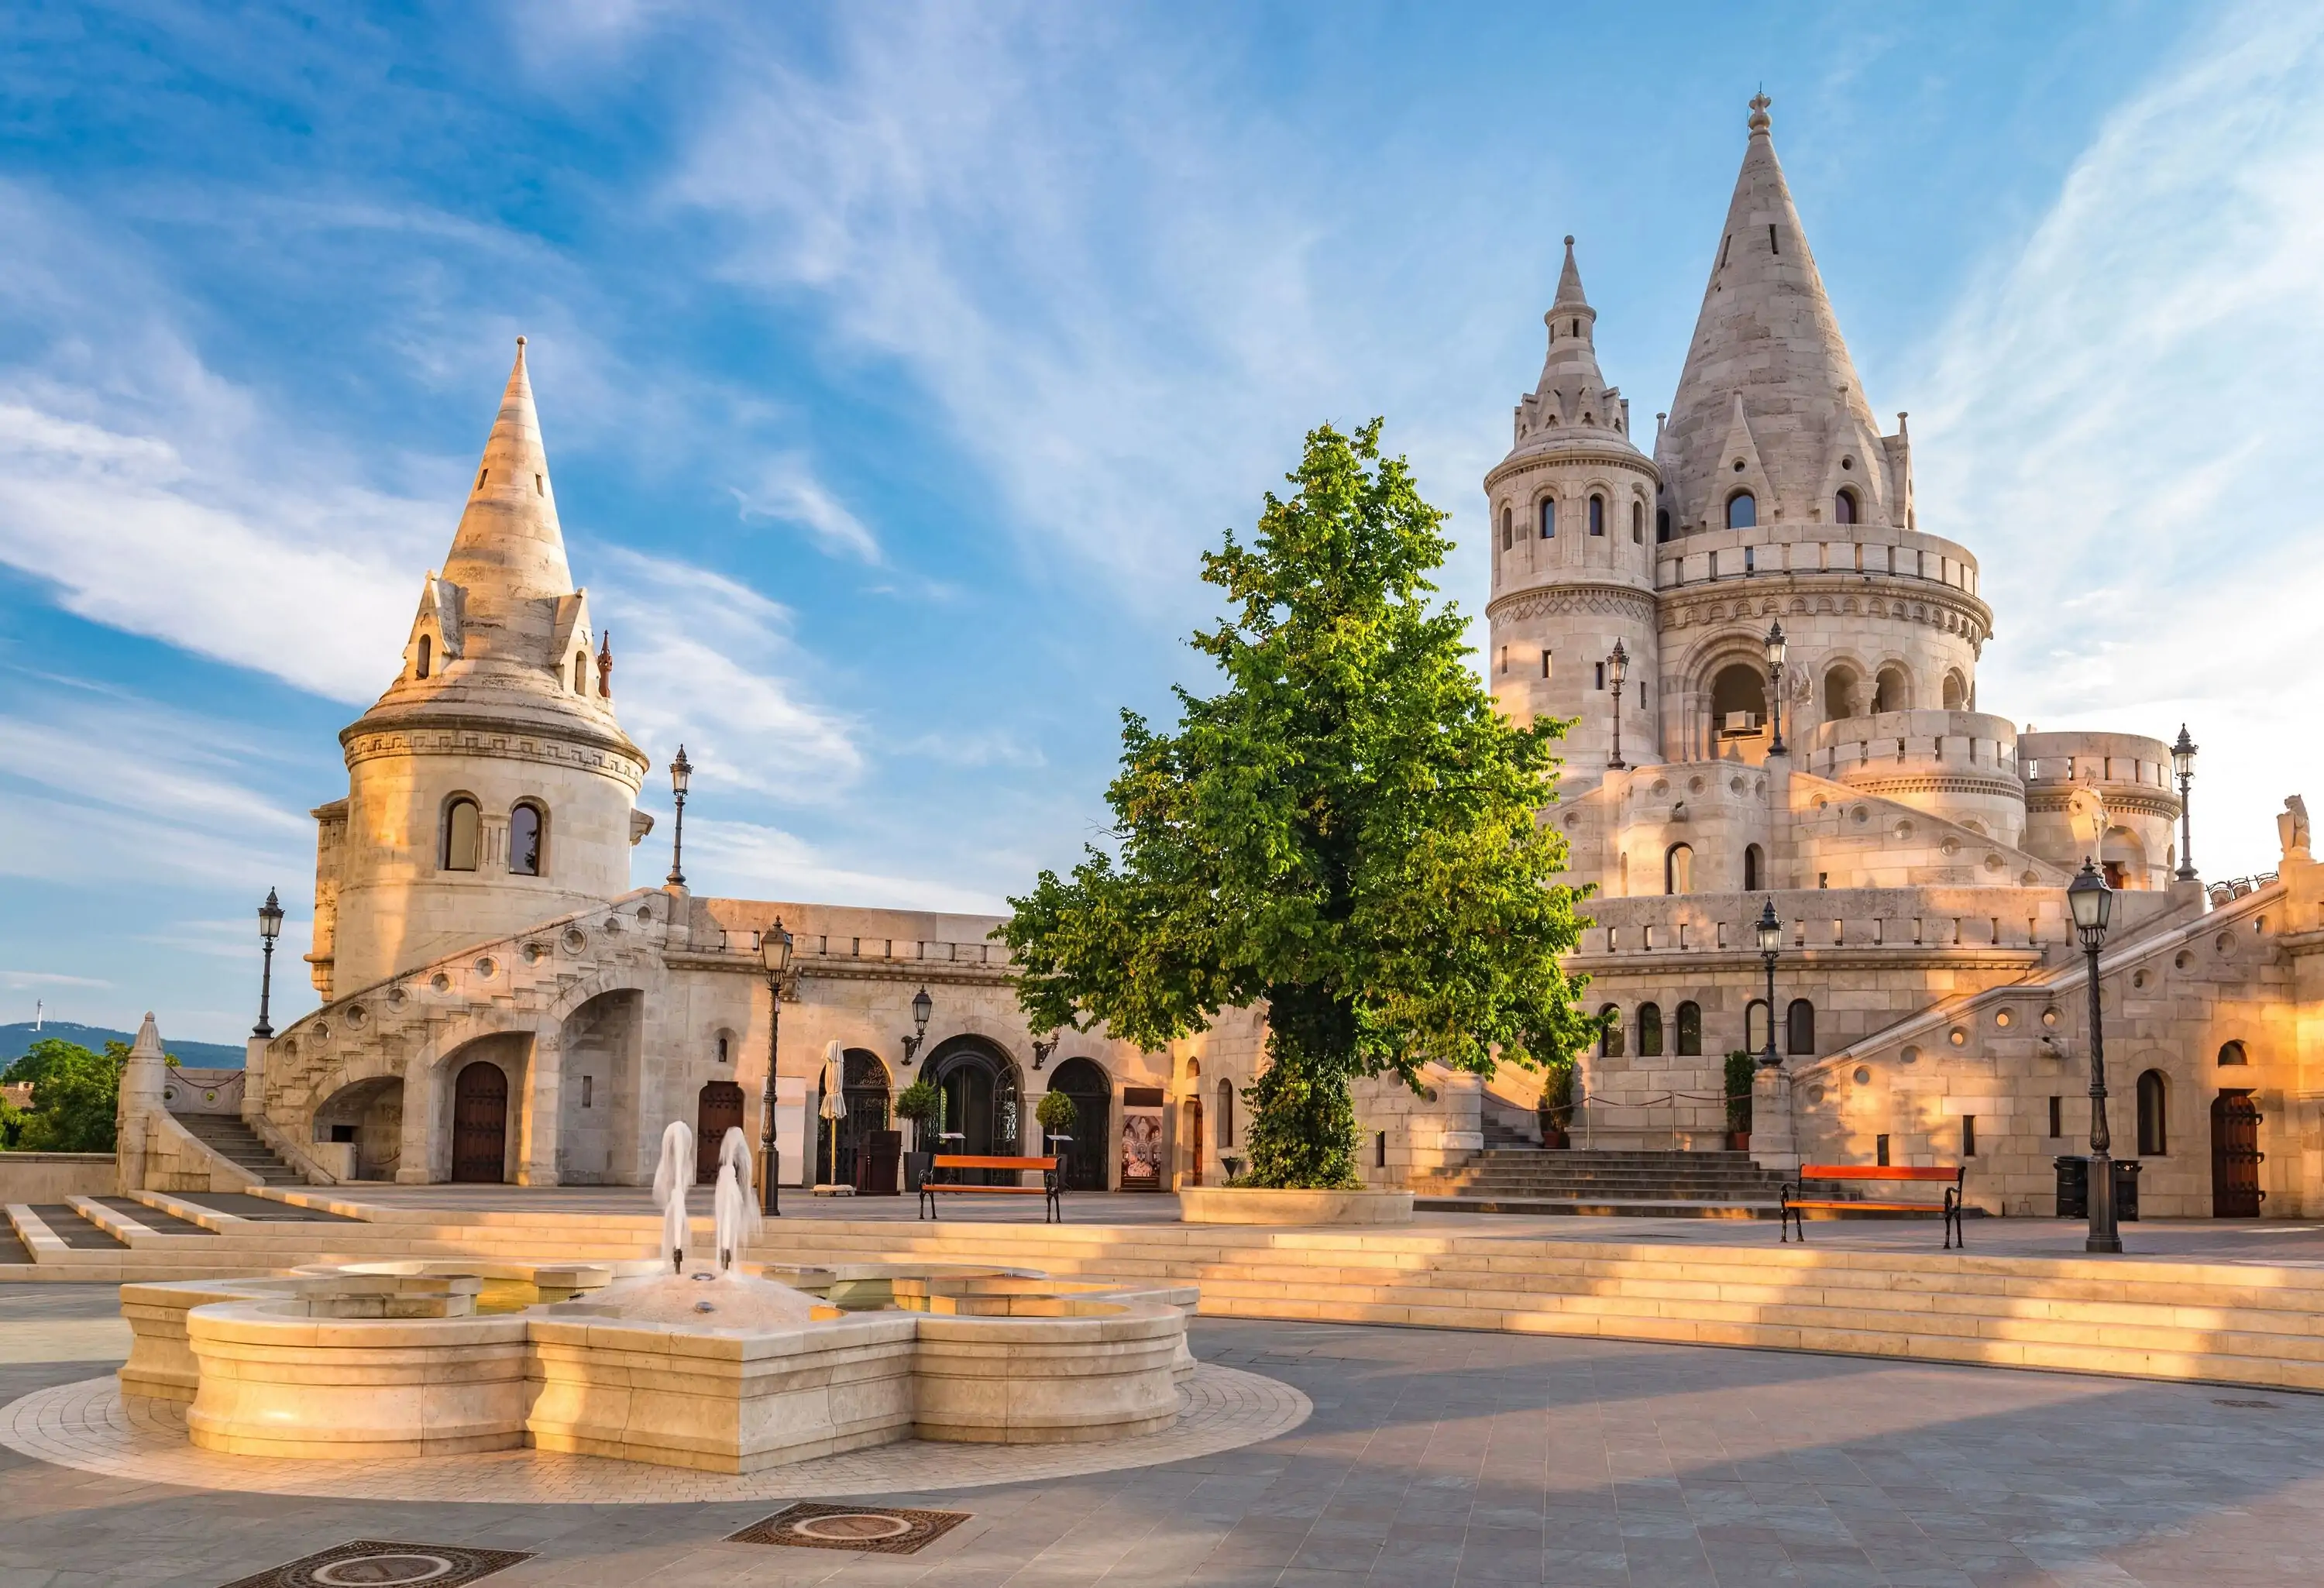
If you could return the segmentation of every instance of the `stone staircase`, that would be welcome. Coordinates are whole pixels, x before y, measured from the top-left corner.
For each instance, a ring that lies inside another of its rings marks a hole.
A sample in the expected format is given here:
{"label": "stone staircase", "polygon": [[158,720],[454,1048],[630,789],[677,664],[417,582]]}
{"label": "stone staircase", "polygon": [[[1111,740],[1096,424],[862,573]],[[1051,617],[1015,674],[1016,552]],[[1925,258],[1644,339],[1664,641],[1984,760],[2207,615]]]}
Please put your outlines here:
{"label": "stone staircase", "polygon": [[1783,1176],[1757,1167],[1747,1153],[1632,1150],[1569,1150],[1497,1144],[1489,1130],[1485,1151],[1459,1168],[1413,1177],[1416,1206],[1425,1209],[1509,1214],[1748,1218],[1776,1216]]}
{"label": "stone staircase", "polygon": [[276,1155],[242,1118],[231,1115],[186,1113],[171,1116],[192,1135],[231,1161],[258,1177],[265,1186],[305,1186],[305,1178]]}

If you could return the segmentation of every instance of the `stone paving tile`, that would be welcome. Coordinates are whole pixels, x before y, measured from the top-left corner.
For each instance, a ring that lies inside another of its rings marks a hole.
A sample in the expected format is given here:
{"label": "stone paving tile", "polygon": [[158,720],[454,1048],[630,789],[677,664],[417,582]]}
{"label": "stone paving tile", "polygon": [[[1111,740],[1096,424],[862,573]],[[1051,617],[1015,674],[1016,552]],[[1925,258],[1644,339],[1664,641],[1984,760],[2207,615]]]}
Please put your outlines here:
{"label": "stone paving tile", "polygon": [[[74,1471],[0,1450],[0,1583],[10,1588],[206,1588],[355,1537],[390,1537],[537,1548],[540,1557],[493,1580],[494,1588],[697,1588],[944,1584],[948,1588],[1382,1588],[1553,1583],[1637,1588],[2240,1588],[2324,1581],[2324,1398],[1758,1353],[1434,1332],[1204,1321],[1194,1332],[1198,1355],[1295,1386],[1315,1408],[1305,1425],[1268,1441],[1149,1468],[954,1490],[862,1492],[862,1500],[973,1512],[974,1519],[918,1557],[856,1557],[722,1542],[775,1507],[763,1503],[418,1503],[186,1490]],[[0,1355],[22,1356],[72,1320],[110,1317],[116,1301],[110,1286],[0,1289]],[[88,1378],[102,1362],[0,1360],[0,1402]]]}

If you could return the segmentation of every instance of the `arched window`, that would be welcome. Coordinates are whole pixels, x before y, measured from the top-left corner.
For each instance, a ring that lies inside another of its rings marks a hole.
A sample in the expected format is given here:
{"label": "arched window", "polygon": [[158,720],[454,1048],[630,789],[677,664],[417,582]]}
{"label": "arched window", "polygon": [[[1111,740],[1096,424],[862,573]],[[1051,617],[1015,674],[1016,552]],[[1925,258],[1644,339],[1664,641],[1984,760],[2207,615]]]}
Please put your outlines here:
{"label": "arched window", "polygon": [[1643,544],[1644,506],[1642,503],[1634,501],[1632,505],[1631,524],[1634,543]]}
{"label": "arched window", "polygon": [[445,809],[440,862],[445,871],[473,872],[477,870],[481,839],[480,809],[475,799],[463,797],[453,799]]}
{"label": "arched window", "polygon": [[1837,721],[1854,716],[1858,679],[1853,669],[1842,665],[1831,668],[1825,675],[1823,688],[1823,714],[1826,721]]}
{"label": "arched window", "polygon": [[1756,844],[1748,844],[1744,850],[1743,887],[1746,891],[1755,891],[1763,886],[1764,865],[1762,849]]}
{"label": "arched window", "polygon": [[1948,711],[1960,711],[1968,709],[1968,695],[1965,682],[1959,672],[1950,670],[1945,674],[1942,683],[1942,707]]}
{"label": "arched window", "polygon": [[1735,663],[1723,668],[1713,679],[1711,690],[1714,729],[1723,737],[1747,737],[1757,734],[1766,717],[1766,676],[1760,667],[1748,663]]}
{"label": "arched window", "polygon": [[1769,1044],[1769,1006],[1766,1000],[1755,998],[1747,1004],[1745,1029],[1745,1048],[1756,1055],[1764,1052]]}
{"label": "arched window", "polygon": [[2141,1158],[2167,1155],[2167,1098],[2165,1076],[2160,1070],[2149,1069],[2140,1075],[2136,1083],[2136,1134],[2137,1150]]}
{"label": "arched window", "polygon": [[545,823],[542,809],[530,801],[517,804],[511,812],[509,829],[509,869],[512,874],[535,876],[542,874],[545,854]]}
{"label": "arched window", "polygon": [[715,1044],[715,1061],[723,1066],[730,1062],[730,1038],[723,1034],[717,1037]]}
{"label": "arched window", "polygon": [[1756,499],[1749,491],[1739,491],[1728,500],[1726,521],[1728,529],[1757,527]]}
{"label": "arched window", "polygon": [[1651,1002],[1640,1005],[1637,1013],[1638,1055],[1643,1057],[1662,1057],[1664,1048],[1664,1034],[1662,1016],[1658,1006]]}
{"label": "arched window", "polygon": [[1877,714],[1912,709],[1908,675],[1902,668],[1892,664],[1880,669],[1877,678],[1873,709]]}
{"label": "arched window", "polygon": [[1221,1150],[1234,1147],[1234,1089],[1230,1080],[1222,1077],[1217,1082],[1216,1144]]}
{"label": "arched window", "polygon": [[2238,1039],[2231,1039],[2223,1044],[2218,1050],[2217,1063],[2222,1066],[2244,1066],[2249,1063],[2247,1051],[2244,1043]]}
{"label": "arched window", "polygon": [[1671,535],[1670,515],[1668,510],[1658,508],[1656,513],[1657,543],[1668,542]]}
{"label": "arched window", "polygon": [[1857,496],[1852,490],[1842,489],[1835,495],[1833,518],[1837,524],[1854,524],[1858,522]]}
{"label": "arched window", "polygon": [[425,679],[430,676],[432,658],[432,637],[423,633],[419,638],[417,648],[416,678]]}
{"label": "arched window", "polygon": [[1795,999],[1789,1004],[1786,1013],[1785,1048],[1788,1053],[1794,1055],[1812,1055],[1815,1047],[1814,1011],[1812,1003],[1805,999]]}
{"label": "arched window", "polygon": [[586,671],[588,654],[586,650],[576,653],[573,663],[572,686],[575,694],[586,694]]}
{"label": "arched window", "polygon": [[1545,497],[1540,503],[1539,513],[1539,537],[1545,540],[1555,537],[1556,505],[1554,498]]}
{"label": "arched window", "polygon": [[1604,532],[1604,516],[1605,502],[1602,495],[1593,494],[1589,498],[1588,508],[1589,533],[1592,536],[1602,536]]}
{"label": "arched window", "polygon": [[1514,541],[1513,522],[1513,509],[1505,505],[1501,517],[1502,545],[1504,550],[1512,549]]}
{"label": "arched window", "polygon": [[1690,845],[1679,843],[1670,846],[1665,853],[1665,895],[1674,895],[1691,893],[1692,853]]}
{"label": "arched window", "polygon": [[1692,1001],[1680,1002],[1675,1011],[1676,1053],[1683,1057],[1701,1056],[1702,1051],[1702,1017],[1699,1004]]}
{"label": "arched window", "polygon": [[1600,1057],[1610,1058],[1625,1057],[1623,1025],[1618,1005],[1609,1003],[1602,1006],[1599,1012],[1603,1023],[1600,1046]]}

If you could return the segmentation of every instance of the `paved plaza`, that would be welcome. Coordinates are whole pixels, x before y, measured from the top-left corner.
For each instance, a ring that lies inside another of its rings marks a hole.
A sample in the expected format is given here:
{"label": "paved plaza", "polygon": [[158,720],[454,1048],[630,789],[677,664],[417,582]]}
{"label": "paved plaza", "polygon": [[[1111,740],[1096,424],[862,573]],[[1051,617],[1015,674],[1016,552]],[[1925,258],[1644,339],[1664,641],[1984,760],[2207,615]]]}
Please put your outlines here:
{"label": "paved plaza", "polygon": [[[362,1539],[523,1556],[484,1579],[494,1587],[920,1582],[978,1588],[1268,1583],[1288,1588],[1533,1583],[1757,1585],[2280,1584],[2324,1581],[2324,1397],[1757,1352],[1386,1328],[1200,1321],[1193,1340],[1204,1362],[1282,1382],[1313,1401],[1306,1422],[1264,1443],[1139,1469],[969,1488],[896,1490],[853,1499],[963,1516],[910,1555],[733,1541],[783,1501],[632,1504],[410,1503],[191,1490],[98,1475],[0,1453],[0,1581],[10,1588],[215,1587]],[[0,1288],[0,1399],[90,1379],[126,1349],[111,1286],[28,1286]]]}

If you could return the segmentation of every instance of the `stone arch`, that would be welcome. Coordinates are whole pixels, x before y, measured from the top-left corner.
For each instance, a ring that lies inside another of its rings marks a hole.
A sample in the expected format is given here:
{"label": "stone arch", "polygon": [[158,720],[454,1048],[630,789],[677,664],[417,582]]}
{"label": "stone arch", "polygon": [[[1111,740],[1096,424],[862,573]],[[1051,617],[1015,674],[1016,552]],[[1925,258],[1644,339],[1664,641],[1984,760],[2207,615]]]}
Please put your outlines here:
{"label": "stone arch", "polygon": [[1860,715],[1863,692],[1863,671],[1851,658],[1835,657],[1829,660],[1825,668],[1821,693],[1823,720],[1831,722],[1842,720]]}
{"label": "stone arch", "polygon": [[936,1150],[984,1154],[1013,1154],[1021,1150],[1029,1110],[1022,1104],[1025,1070],[1007,1047],[987,1035],[963,1030],[934,1045],[923,1069],[927,1077],[945,1096],[945,1131],[960,1132],[961,1140],[943,1142]]}
{"label": "stone arch", "polygon": [[348,1178],[365,1181],[393,1180],[400,1163],[402,1148],[403,1080],[400,1069],[348,1081],[327,1096],[311,1112],[311,1138],[316,1143],[351,1148]]}
{"label": "stone arch", "polygon": [[[1057,1065],[1049,1075],[1047,1090],[1071,1097],[1077,1110],[1070,1144],[1063,1144],[1061,1168],[1068,1189],[1106,1190],[1111,1166],[1112,1110],[1115,1079],[1106,1066],[1094,1057],[1076,1056]],[[1231,1083],[1222,1076],[1219,1086],[1231,1089]]]}
{"label": "stone arch", "polygon": [[1910,669],[1901,660],[1884,660],[1875,674],[1872,710],[1876,714],[1913,709],[1913,688]]}

